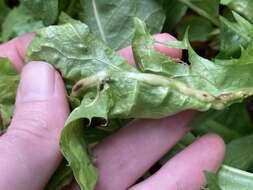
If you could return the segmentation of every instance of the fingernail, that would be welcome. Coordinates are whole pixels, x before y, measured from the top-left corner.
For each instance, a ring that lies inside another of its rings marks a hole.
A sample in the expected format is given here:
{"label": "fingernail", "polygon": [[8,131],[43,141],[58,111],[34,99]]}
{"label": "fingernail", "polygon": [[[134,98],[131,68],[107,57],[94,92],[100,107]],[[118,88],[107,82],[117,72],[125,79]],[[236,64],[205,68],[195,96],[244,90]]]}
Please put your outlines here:
{"label": "fingernail", "polygon": [[42,101],[50,99],[53,95],[54,94],[55,80],[55,71],[53,67],[47,63],[38,61],[35,61],[28,64],[24,67],[22,71],[20,85],[18,91],[18,100],[24,102],[38,101]]}

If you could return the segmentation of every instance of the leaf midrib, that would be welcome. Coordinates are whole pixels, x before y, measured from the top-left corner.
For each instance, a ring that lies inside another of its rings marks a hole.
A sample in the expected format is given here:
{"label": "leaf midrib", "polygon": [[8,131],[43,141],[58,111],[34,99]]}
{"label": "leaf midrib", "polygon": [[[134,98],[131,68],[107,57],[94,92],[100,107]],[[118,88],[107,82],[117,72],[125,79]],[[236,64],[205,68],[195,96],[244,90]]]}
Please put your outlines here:
{"label": "leaf midrib", "polygon": [[100,17],[97,9],[96,0],[92,0],[92,5],[94,12],[95,19],[97,23],[98,28],[102,39],[103,39],[104,42],[108,42],[107,41],[104,31],[103,27],[101,23]]}

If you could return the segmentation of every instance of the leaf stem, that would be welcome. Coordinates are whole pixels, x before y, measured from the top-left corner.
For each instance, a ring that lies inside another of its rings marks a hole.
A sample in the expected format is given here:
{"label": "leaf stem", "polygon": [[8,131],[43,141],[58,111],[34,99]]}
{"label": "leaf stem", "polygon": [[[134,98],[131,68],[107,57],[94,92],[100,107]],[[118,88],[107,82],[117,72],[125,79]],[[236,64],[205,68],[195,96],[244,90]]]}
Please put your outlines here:
{"label": "leaf stem", "polygon": [[187,0],[178,0],[181,2],[185,4],[193,10],[197,12],[198,14],[203,16],[210,20],[214,25],[218,26],[220,25],[219,20],[219,19],[210,15],[209,15],[204,11],[198,7],[196,6],[192,3]]}

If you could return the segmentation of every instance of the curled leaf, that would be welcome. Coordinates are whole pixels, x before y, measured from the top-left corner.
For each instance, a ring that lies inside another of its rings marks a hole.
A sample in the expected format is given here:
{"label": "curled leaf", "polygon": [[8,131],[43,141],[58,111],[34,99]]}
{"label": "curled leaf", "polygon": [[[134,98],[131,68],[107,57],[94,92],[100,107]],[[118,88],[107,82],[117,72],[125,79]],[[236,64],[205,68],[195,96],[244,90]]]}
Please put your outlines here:
{"label": "curled leaf", "polygon": [[61,150],[72,169],[75,177],[81,188],[91,190],[95,187],[97,176],[96,169],[93,165],[93,159],[89,156],[87,142],[84,134],[88,131],[84,128],[95,124],[103,126],[111,119],[144,118],[159,118],[171,115],[187,109],[204,110],[213,109],[223,109],[236,102],[240,101],[253,94],[253,77],[251,73],[253,69],[253,63],[251,56],[253,44],[243,51],[240,59],[210,61],[197,55],[190,45],[186,35],[184,42],[171,45],[188,49],[190,65],[168,57],[154,50],[155,42],[147,30],[145,25],[140,19],[135,19],[135,35],[133,41],[133,50],[138,69],[128,64],[126,60],[116,54],[113,50],[92,34],[86,25],[78,21],[67,19],[67,23],[56,26],[52,26],[38,30],[36,36],[27,53],[27,61],[36,60],[41,60],[49,62],[61,72],[72,100],[79,103],[70,115],[61,134]]}

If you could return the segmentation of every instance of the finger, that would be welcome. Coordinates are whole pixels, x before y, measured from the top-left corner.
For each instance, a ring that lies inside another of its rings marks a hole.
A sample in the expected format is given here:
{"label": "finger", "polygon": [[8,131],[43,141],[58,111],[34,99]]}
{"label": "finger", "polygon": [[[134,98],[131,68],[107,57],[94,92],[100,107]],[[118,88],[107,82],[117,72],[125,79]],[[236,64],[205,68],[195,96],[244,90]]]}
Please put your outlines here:
{"label": "finger", "polygon": [[34,62],[25,66],[21,75],[21,80],[17,95],[14,117],[8,130],[4,135],[0,137],[0,150],[1,154],[0,161],[0,171],[2,171],[0,181],[0,189],[12,189],[27,190],[42,189],[59,164],[61,158],[59,148],[59,138],[60,132],[69,113],[68,106],[65,96],[64,84],[59,75],[49,64],[42,62]]}
{"label": "finger", "polygon": [[194,190],[200,190],[206,183],[203,171],[211,171],[216,172],[223,161],[225,149],[225,145],[223,140],[218,136],[213,134],[209,134],[202,137],[165,164],[158,172],[151,177],[144,181],[130,188],[130,190],[145,190],[149,189],[156,190],[177,190],[181,189]]}
{"label": "finger", "polygon": [[15,38],[12,40],[4,44],[1,44],[0,47],[0,57],[5,57],[9,59],[18,72],[20,72],[23,66],[25,54],[25,52],[27,48],[32,40],[34,36],[34,34],[32,33],[31,33]]}
{"label": "finger", "polygon": [[[180,49],[170,48],[167,47],[163,45],[157,44],[154,47],[156,50],[170,57],[175,58],[179,58],[179,60],[182,56],[182,52]],[[124,48],[118,51],[118,54],[122,56],[127,59],[130,64],[134,64],[134,58],[131,46]],[[161,34],[158,34],[154,35],[154,39],[160,42],[171,41],[176,41],[177,39],[169,34],[165,33]]]}
{"label": "finger", "polygon": [[93,153],[96,158],[96,165],[99,171],[99,178],[96,190],[123,190],[134,184],[136,180],[140,177],[158,160],[186,134],[190,130],[186,127],[188,123],[194,116],[197,112],[187,111],[176,115],[176,116],[166,118],[158,120],[138,120],[134,121],[127,126],[103,141],[94,149]]}

